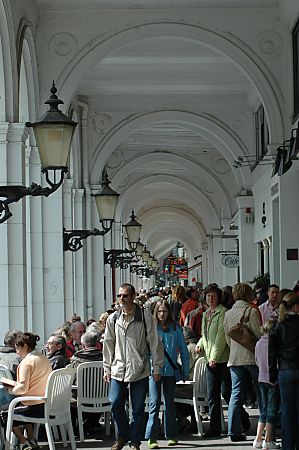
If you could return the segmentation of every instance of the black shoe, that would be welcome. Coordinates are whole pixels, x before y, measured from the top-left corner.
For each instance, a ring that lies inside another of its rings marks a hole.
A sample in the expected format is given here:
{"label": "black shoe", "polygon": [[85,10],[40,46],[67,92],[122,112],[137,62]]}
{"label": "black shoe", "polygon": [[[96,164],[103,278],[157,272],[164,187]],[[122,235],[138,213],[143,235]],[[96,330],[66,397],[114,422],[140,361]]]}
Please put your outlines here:
{"label": "black shoe", "polygon": [[246,436],[241,434],[242,435],[234,435],[230,436],[230,438],[232,442],[236,442],[245,441],[247,439]]}
{"label": "black shoe", "polygon": [[243,418],[242,416],[242,428],[244,432],[245,432],[249,431],[251,426],[250,419],[248,414],[246,414],[246,416],[245,414]]}
{"label": "black shoe", "polygon": [[221,435],[221,433],[219,432],[214,431],[211,430],[207,431],[207,432],[203,434],[203,438],[209,438],[220,437]]}

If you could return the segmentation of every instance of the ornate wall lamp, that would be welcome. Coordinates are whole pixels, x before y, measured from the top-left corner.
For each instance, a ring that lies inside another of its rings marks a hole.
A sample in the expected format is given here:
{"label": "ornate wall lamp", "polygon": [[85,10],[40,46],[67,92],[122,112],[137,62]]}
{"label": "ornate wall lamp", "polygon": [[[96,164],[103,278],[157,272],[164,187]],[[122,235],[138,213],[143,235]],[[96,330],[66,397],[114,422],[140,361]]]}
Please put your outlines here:
{"label": "ornate wall lamp", "polygon": [[102,175],[101,188],[94,196],[102,229],[100,230],[96,228],[92,230],[63,230],[63,241],[64,251],[77,251],[83,247],[82,240],[86,239],[90,236],[103,236],[111,230],[113,223],[119,194],[109,187],[110,182],[106,170],[104,170]]}
{"label": "ornate wall lamp", "polygon": [[124,227],[126,231],[128,242],[130,249],[112,249],[104,251],[104,263],[109,264],[115,268],[120,267],[118,268],[124,269],[128,268],[128,264],[134,262],[138,262],[140,257],[140,249],[144,247],[139,240],[140,235],[142,226],[137,220],[133,210],[129,221]]}
{"label": "ornate wall lamp", "polygon": [[26,122],[26,127],[33,128],[42,166],[42,171],[45,175],[46,180],[50,187],[43,187],[33,182],[30,187],[20,185],[0,186],[0,223],[4,222],[13,215],[9,209],[9,204],[17,202],[25,196],[43,196],[47,197],[58,189],[61,185],[64,178],[64,174],[68,171],[67,162],[71,146],[73,136],[77,123],[60,111],[58,105],[65,103],[56,96],[57,90],[53,81],[50,98],[44,103],[50,105],[49,109],[39,121],[33,123]]}

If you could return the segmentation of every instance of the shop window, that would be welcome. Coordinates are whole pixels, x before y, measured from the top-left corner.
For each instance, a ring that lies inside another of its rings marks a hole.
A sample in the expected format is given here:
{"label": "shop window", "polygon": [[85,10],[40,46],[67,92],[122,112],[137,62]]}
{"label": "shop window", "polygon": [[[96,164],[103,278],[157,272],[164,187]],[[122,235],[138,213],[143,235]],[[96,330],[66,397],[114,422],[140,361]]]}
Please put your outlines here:
{"label": "shop window", "polygon": [[262,159],[267,152],[267,147],[269,143],[269,133],[267,121],[263,106],[261,104],[255,114],[255,124],[256,146],[256,158],[257,162]]}

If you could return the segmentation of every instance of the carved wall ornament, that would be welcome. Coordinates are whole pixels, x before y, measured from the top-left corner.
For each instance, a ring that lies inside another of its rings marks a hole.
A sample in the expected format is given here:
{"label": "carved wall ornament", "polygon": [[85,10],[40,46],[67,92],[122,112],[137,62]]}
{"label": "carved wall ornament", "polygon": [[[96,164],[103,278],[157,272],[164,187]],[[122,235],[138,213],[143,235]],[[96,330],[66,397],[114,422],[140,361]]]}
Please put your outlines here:
{"label": "carved wall ornament", "polygon": [[58,282],[55,280],[53,280],[50,285],[50,289],[49,290],[51,295],[55,295],[58,289]]}
{"label": "carved wall ornament", "polygon": [[100,134],[103,135],[105,132],[110,126],[112,122],[112,118],[109,114],[105,113],[97,113],[94,115],[93,122],[95,131]]}
{"label": "carved wall ornament", "polygon": [[125,160],[123,152],[119,151],[114,151],[105,165],[107,169],[116,169],[123,165],[124,160]]}
{"label": "carved wall ornament", "polygon": [[62,33],[58,33],[53,36],[49,41],[48,48],[49,48],[49,52],[54,56],[58,55],[59,56],[64,57],[74,53],[77,47],[77,42],[73,35],[63,32]]}
{"label": "carved wall ornament", "polygon": [[281,37],[277,32],[270,30],[266,30],[261,33],[260,33],[258,37],[259,41],[258,40],[259,49],[260,49],[262,53],[267,54],[265,55],[277,56],[281,53],[283,46],[283,42]]}
{"label": "carved wall ornament", "polygon": [[230,167],[227,161],[223,158],[214,158],[212,162],[212,166],[215,172],[221,175],[223,175],[229,172],[230,171]]}

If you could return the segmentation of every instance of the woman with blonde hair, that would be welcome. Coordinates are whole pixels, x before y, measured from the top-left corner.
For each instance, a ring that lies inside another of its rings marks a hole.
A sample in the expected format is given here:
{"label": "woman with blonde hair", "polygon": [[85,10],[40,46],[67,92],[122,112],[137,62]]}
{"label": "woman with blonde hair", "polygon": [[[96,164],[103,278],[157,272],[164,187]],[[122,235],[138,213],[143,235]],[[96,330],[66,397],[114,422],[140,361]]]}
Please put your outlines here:
{"label": "woman with blonde hair", "polygon": [[224,319],[224,328],[226,336],[226,340],[230,348],[228,363],[231,375],[232,389],[228,411],[228,433],[232,442],[236,442],[246,440],[246,436],[242,432],[242,424],[244,431],[250,428],[250,422],[247,415],[247,425],[245,425],[245,417],[242,417],[243,394],[245,390],[247,377],[249,375],[257,393],[258,373],[258,369],[255,363],[255,358],[254,349],[252,352],[234,340],[230,338],[228,334],[231,328],[237,325],[240,321],[242,317],[248,319],[248,325],[258,340],[260,337],[260,321],[258,313],[256,309],[250,306],[250,303],[253,298],[253,292],[251,287],[245,283],[238,283],[233,286],[232,292],[235,302],[231,309],[226,312]]}
{"label": "woman with blonde hair", "polygon": [[284,296],[279,308],[279,315],[278,320],[273,326],[269,335],[269,379],[272,384],[278,383],[280,391],[282,412],[281,424],[282,430],[282,446],[284,450],[291,450],[298,449],[299,441],[299,355],[299,296],[294,293],[289,293]]}

